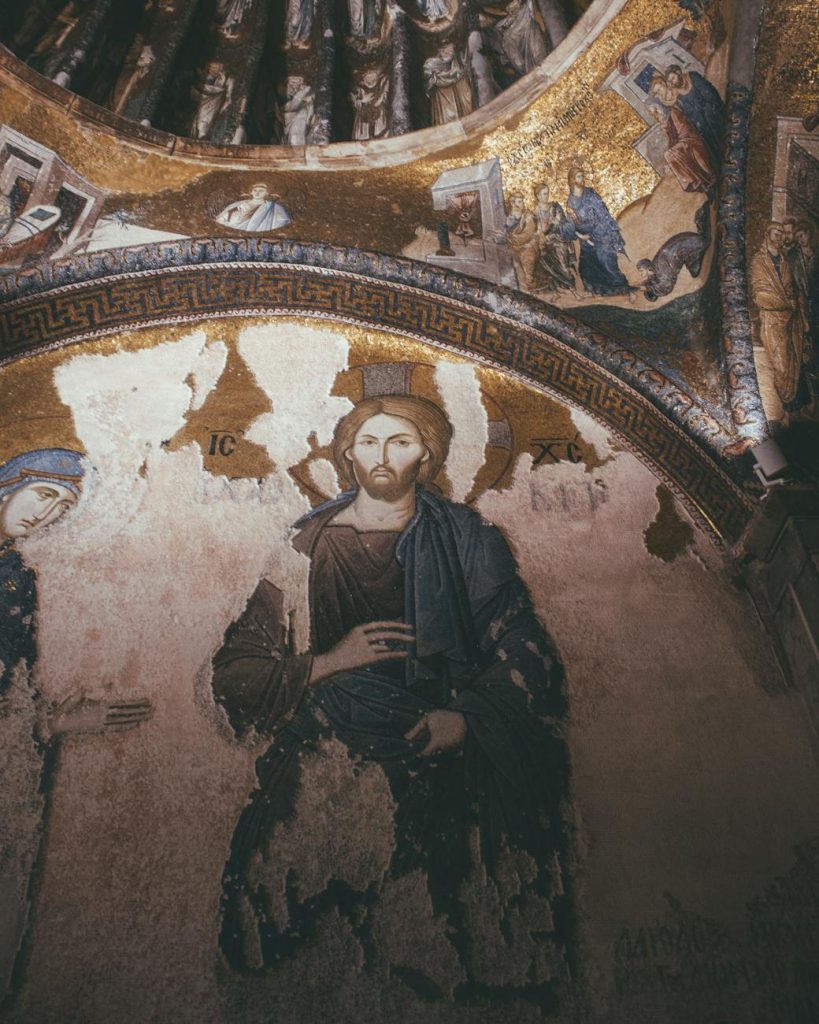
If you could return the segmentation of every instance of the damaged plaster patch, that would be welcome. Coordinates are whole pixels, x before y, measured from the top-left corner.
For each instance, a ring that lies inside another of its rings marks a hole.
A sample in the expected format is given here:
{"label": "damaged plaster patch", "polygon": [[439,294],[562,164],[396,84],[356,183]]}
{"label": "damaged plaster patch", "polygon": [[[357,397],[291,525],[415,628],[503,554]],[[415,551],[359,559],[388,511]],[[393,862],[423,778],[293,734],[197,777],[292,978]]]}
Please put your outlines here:
{"label": "damaged plaster patch", "polygon": [[467,978],[455,950],[447,936],[449,924],[445,916],[434,914],[425,872],[415,871],[408,875],[388,881],[382,892],[374,915],[373,937],[380,956],[392,969],[407,970],[421,975],[430,981],[441,994],[451,999],[457,985]]}
{"label": "damaged plaster patch", "polygon": [[309,465],[309,472],[311,480],[320,493],[329,497],[335,497],[341,489],[339,485],[338,476],[335,467],[329,460],[323,458],[312,461]]}
{"label": "damaged plaster patch", "polygon": [[485,450],[489,440],[488,417],[484,406],[476,366],[440,360],[435,367],[434,380],[442,399],[445,410],[453,428],[453,441],[446,464],[446,473],[452,488],[452,500],[462,502],[467,498],[485,461]]}
{"label": "damaged plaster patch", "polygon": [[659,506],[656,516],[644,532],[645,545],[649,553],[667,562],[672,562],[687,551],[694,539],[694,531],[691,525],[679,515],[674,497],[666,486],[659,484],[655,490]]}
{"label": "damaged plaster patch", "polygon": [[39,717],[43,704],[33,686],[25,663],[21,661],[12,672],[9,684],[0,697],[0,842],[0,998],[7,991],[19,946],[31,909],[29,897],[29,881],[39,846],[45,798],[41,783],[43,755],[35,739]]}
{"label": "damaged plaster patch", "polygon": [[[210,660],[262,577],[270,571],[292,606],[306,590],[308,560],[291,550],[291,525],[310,508],[287,472],[306,455],[312,430],[328,440],[336,419],[350,404],[328,396],[337,370],[346,361],[346,340],[330,331],[297,337],[299,352],[292,357],[293,328],[250,331],[244,354],[273,401],[273,410],[258,427],[277,466],[264,481],[227,479],[204,472],[202,453],[195,441],[170,451],[162,443],[179,431],[209,382],[218,380],[220,344],[204,346],[202,332],[140,351],[74,356],[54,373],[60,398],[70,408],[89,467],[80,503],[60,521],[26,539],[20,550],[38,575],[38,659],[35,674],[46,700],[60,700],[79,687],[111,697],[147,697],[155,708],[152,720],[131,731],[63,741],[49,825],[49,859],[32,936],[32,957],[23,999],[29,1020],[64,1019],[59,995],[82,989],[98,1020],[118,1020],[126,1004],[134,1021],[184,1016],[180,1008],[212,1006],[216,997],[212,972],[202,970],[200,950],[213,948],[218,928],[219,884],[234,827],[254,783],[254,752],[233,742],[210,692]],[[160,986],[145,982],[163,971],[172,950],[174,967]],[[106,878],[106,900],[87,899]],[[111,841],[116,836],[116,873],[110,871]],[[313,375],[312,387],[304,388],[301,373]],[[173,880],[173,886],[155,884],[157,876]],[[139,914],[110,910],[139,906]],[[88,964],[106,964],[89,974]]]}
{"label": "damaged plaster patch", "polygon": [[[246,432],[247,439],[264,447],[276,467],[292,467],[304,460],[311,452],[310,437],[314,435],[319,446],[330,445],[337,421],[353,407],[348,399],[330,395],[336,376],[348,365],[349,343],[343,335],[324,329],[274,322],[247,328],[239,335],[238,350],[260,387],[270,399],[272,410],[257,417]],[[285,595],[287,608],[293,613],[293,643],[296,651],[305,651],[309,645],[308,560],[287,544],[275,547],[276,554],[269,567],[267,577]],[[281,510],[294,524],[307,510],[304,496],[292,478],[282,476],[280,483]]]}
{"label": "damaged plaster patch", "polygon": [[225,368],[227,360],[227,349],[222,342],[213,343],[208,345],[205,332],[196,332],[201,338],[203,345],[200,357],[192,373],[193,394],[190,406],[191,410],[199,410],[207,397],[217,384]]}
{"label": "damaged plaster patch", "polygon": [[300,783],[292,819],[276,827],[269,841],[267,857],[256,861],[250,874],[251,885],[263,888],[268,910],[280,929],[287,927],[288,916],[285,887],[289,875],[298,900],[302,902],[323,892],[334,879],[343,881],[359,893],[382,881],[388,869],[394,846],[394,803],[386,777],[380,767],[373,763],[358,765],[350,759],[346,746],[334,739],[322,742],[318,751],[302,757]]}
{"label": "damaged plaster patch", "polygon": [[538,873],[537,865],[527,853],[520,851],[513,852],[506,850],[501,853],[493,880],[487,877],[483,868],[475,868],[463,886],[461,893],[467,930],[472,938],[468,954],[472,974],[481,983],[497,987],[523,988],[531,984],[537,985],[563,976],[565,972],[562,953],[556,945],[546,939],[546,934],[555,931],[549,899],[536,894],[529,886]]}
{"label": "damaged plaster patch", "polygon": [[98,474],[94,493],[123,521],[128,521],[146,487],[135,479],[144,462],[181,428],[194,400],[194,389],[188,381],[196,381],[201,396],[202,382],[218,380],[227,358],[227,348],[219,342],[207,346],[204,332],[197,331],[172,343],[161,344],[151,349],[110,355],[79,355],[58,367],[53,378],[60,397],[71,409],[77,431]]}

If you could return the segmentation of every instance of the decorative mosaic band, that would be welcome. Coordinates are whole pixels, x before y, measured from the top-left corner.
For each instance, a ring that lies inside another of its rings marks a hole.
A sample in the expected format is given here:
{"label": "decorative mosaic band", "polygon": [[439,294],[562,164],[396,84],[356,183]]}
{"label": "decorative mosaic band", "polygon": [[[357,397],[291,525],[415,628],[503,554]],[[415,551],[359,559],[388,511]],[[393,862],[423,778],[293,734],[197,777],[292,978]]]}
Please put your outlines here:
{"label": "decorative mosaic band", "polygon": [[[300,263],[228,264],[134,272],[61,287],[10,302],[0,307],[0,350],[6,358],[41,348],[161,322],[175,322],[228,315],[293,314],[330,317],[402,333],[509,370],[583,408],[618,435],[680,493],[717,538],[731,542],[740,535],[754,505],[705,450],[658,407],[599,364],[602,351],[622,371],[659,388],[667,385],[656,371],[641,368],[622,348],[614,350],[603,336],[534,305],[468,281],[442,281],[442,273],[422,268],[429,290],[417,287],[418,265],[358,254],[359,263],[381,262],[378,280],[351,273],[348,259],[345,272]],[[145,252],[101,253],[109,275],[114,258],[124,264],[143,261]],[[212,257],[213,246],[240,247],[239,243],[196,242],[204,257]],[[415,273],[413,286],[384,278],[404,273],[409,266]],[[316,258],[315,247],[289,245],[291,260],[298,248]],[[435,294],[432,286],[447,287],[458,295]],[[333,250],[325,251],[325,262],[332,262]],[[71,267],[54,268],[67,277]]]}
{"label": "decorative mosaic band", "polygon": [[721,310],[722,316],[722,345],[727,391],[733,423],[741,441],[733,448],[748,447],[763,441],[769,434],[759,392],[754,361],[752,331],[748,307],[745,244],[745,195],[751,103],[751,92],[745,85],[729,85],[726,100],[726,141],[721,175],[718,214],[718,232]]}
{"label": "decorative mosaic band", "polygon": [[[245,237],[240,239],[220,238],[181,239],[151,245],[101,251],[49,262],[0,277],[0,298],[13,303],[4,312],[0,356],[21,352],[52,340],[27,328],[28,320],[11,311],[23,307],[13,300],[105,276],[155,269],[219,263],[272,264],[297,264],[366,276],[383,282],[405,285],[464,302],[487,312],[500,314],[542,331],[598,363],[663,409],[672,420],[718,456],[736,454],[731,447],[738,440],[729,423],[721,423],[686,391],[619,341],[559,310],[509,289],[454,274],[424,263],[333,246],[284,240],[276,241]],[[728,471],[739,479],[745,467],[734,464]],[[250,266],[243,272],[250,277],[260,271]]]}

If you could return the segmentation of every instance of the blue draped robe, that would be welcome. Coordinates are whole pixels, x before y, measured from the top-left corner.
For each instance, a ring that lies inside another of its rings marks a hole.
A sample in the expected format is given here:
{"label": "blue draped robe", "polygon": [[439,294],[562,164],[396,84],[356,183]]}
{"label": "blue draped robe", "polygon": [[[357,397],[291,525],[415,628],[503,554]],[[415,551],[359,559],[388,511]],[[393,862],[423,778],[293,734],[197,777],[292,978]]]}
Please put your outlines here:
{"label": "blue draped robe", "polygon": [[676,102],[689,121],[704,139],[710,150],[713,158],[713,168],[718,169],[721,163],[724,129],[724,106],[718,90],[703,76],[695,71],[689,71],[688,76],[692,86],[688,92],[678,94]]}
{"label": "blue draped robe", "polygon": [[625,252],[624,239],[617,223],[610,213],[604,201],[594,189],[585,186],[578,197],[573,189],[568,199],[568,206],[577,216],[577,221],[568,220],[561,226],[561,236],[567,239],[580,238],[580,248],[579,273],[585,288],[593,294],[606,295],[624,294],[630,290],[627,280],[619,268],[617,254]]}

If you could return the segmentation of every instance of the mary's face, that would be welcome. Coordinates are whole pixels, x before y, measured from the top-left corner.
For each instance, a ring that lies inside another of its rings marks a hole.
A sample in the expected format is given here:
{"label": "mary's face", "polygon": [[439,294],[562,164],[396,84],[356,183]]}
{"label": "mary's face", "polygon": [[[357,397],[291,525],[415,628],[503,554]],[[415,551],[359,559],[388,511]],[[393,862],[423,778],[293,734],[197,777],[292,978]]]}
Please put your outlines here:
{"label": "mary's face", "polygon": [[0,534],[5,538],[15,539],[26,536],[38,527],[46,526],[55,521],[76,503],[76,496],[72,490],[56,482],[30,482],[0,500]]}

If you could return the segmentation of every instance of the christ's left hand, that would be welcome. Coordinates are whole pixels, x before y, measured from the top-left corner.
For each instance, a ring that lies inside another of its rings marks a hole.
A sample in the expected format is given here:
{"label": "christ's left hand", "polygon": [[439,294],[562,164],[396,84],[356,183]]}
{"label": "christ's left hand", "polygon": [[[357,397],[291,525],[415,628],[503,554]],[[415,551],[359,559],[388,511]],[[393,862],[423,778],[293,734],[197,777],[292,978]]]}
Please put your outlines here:
{"label": "christ's left hand", "polygon": [[420,737],[425,733],[429,736],[426,746],[420,751],[421,756],[430,756],[440,752],[461,750],[467,736],[467,726],[465,718],[459,711],[437,710],[423,716],[415,726],[405,734],[405,739],[412,741]]}

